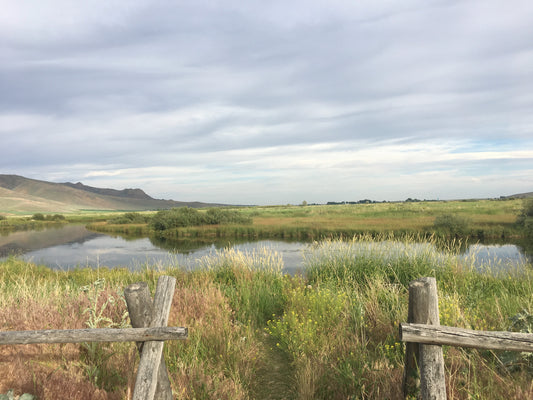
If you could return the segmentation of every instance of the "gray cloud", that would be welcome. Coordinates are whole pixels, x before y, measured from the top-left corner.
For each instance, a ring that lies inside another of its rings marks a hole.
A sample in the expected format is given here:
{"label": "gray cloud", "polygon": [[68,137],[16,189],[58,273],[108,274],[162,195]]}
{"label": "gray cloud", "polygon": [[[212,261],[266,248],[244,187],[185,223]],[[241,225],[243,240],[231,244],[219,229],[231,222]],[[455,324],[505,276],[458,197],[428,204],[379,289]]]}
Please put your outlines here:
{"label": "gray cloud", "polygon": [[[80,180],[93,185],[146,187],[154,196],[232,202],[277,203],[333,200],[367,197],[482,197],[531,190],[533,157],[533,45],[533,4],[520,0],[507,5],[497,1],[409,1],[405,2],[341,1],[248,2],[232,1],[98,1],[87,3],[53,0],[36,3],[22,0],[3,4],[0,19],[0,133],[3,147],[9,149],[0,162],[1,171],[52,180]],[[487,155],[474,160],[473,151]],[[505,184],[497,180],[506,175]],[[327,194],[318,193],[327,186]]]}

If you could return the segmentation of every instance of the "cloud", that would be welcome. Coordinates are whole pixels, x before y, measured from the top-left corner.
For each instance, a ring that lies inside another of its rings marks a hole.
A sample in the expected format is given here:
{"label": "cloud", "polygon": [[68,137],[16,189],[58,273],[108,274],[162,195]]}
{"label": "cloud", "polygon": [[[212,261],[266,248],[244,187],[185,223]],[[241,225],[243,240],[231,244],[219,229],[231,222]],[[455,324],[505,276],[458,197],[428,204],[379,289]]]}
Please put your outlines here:
{"label": "cloud", "polygon": [[20,1],[3,4],[0,19],[0,134],[4,151],[0,170],[50,180],[83,180],[92,185],[143,187],[157,197],[239,203],[279,203],[309,201],[372,198],[430,197],[433,192],[444,198],[531,191],[533,180],[526,175],[533,157],[533,50],[529,38],[533,36],[533,4],[520,0],[510,6],[494,0],[377,2],[369,1],[245,1],[98,1],[78,4],[62,0]]}

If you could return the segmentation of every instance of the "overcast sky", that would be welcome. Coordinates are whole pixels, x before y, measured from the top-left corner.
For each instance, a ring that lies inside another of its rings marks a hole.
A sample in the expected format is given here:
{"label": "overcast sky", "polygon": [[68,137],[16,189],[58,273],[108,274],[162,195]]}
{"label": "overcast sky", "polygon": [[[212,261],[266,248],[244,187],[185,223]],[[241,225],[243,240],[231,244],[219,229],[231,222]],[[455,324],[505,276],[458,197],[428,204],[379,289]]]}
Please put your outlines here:
{"label": "overcast sky", "polygon": [[209,1],[153,0],[0,0],[0,172],[57,182],[82,182],[87,185],[117,189],[139,187],[155,198],[240,204],[294,204],[330,201],[477,198],[533,191],[533,0],[404,0],[400,1],[358,0]]}

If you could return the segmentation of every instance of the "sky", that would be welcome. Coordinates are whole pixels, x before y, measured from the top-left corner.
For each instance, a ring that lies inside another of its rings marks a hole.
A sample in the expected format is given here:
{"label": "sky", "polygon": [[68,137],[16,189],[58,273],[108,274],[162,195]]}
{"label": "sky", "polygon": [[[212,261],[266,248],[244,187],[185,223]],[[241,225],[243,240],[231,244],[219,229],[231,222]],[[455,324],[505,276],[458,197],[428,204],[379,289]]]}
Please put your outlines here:
{"label": "sky", "polygon": [[489,198],[533,191],[533,2],[529,0],[408,0],[396,1],[366,0],[212,1],[203,0],[0,0],[0,172],[55,182],[82,182],[86,185],[118,189],[141,188],[152,197],[177,200],[260,205],[318,203],[331,201]]}

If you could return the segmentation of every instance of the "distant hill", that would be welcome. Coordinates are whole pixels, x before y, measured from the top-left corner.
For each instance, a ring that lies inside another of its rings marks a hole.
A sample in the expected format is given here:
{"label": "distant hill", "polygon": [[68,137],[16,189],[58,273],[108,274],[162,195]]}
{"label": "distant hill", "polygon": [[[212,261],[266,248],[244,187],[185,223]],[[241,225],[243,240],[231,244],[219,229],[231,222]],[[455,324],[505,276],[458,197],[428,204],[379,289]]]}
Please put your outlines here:
{"label": "distant hill", "polygon": [[62,184],[77,189],[102,195],[109,196],[125,198],[134,198],[138,199],[155,200],[146,194],[143,190],[139,189],[126,189],[120,190],[91,187],[92,186],[87,186],[79,182],[75,184],[69,182]]}
{"label": "distant hill", "polygon": [[73,212],[84,210],[122,210],[135,211],[165,209],[185,206],[198,208],[212,206],[220,206],[221,204],[154,199],[140,189],[127,189],[119,190],[87,186],[81,183],[55,183],[31,179],[16,175],[6,175],[0,174],[0,213],[7,214],[14,214],[44,212],[54,213]]}
{"label": "distant hill", "polygon": [[533,192],[528,192],[526,193],[516,194],[508,196],[505,197],[509,198],[529,198],[533,197]]}

